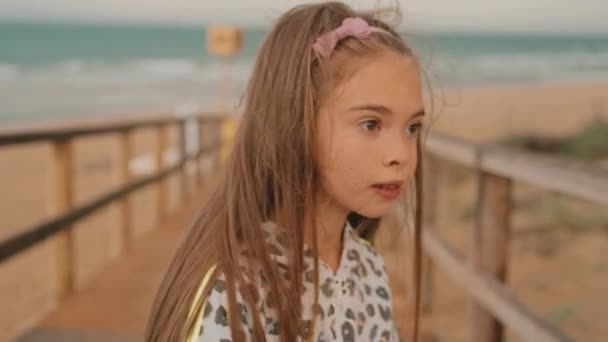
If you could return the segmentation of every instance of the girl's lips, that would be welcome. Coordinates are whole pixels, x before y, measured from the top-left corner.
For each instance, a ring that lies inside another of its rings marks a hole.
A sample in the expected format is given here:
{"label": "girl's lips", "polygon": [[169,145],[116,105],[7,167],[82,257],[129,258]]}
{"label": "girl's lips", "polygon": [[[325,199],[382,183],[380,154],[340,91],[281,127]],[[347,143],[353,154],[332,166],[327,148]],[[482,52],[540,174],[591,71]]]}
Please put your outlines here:
{"label": "girl's lips", "polygon": [[394,200],[394,199],[398,198],[401,192],[401,183],[397,182],[394,182],[390,183],[374,184],[373,186],[377,193],[383,197],[390,200]]}

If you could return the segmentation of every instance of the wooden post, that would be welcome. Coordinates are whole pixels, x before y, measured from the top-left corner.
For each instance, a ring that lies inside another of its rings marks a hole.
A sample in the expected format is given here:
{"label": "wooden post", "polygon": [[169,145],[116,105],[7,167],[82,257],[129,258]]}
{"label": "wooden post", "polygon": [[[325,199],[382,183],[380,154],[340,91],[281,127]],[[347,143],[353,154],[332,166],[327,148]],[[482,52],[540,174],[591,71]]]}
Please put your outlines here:
{"label": "wooden post", "polygon": [[[57,214],[71,210],[73,203],[73,192],[72,151],[70,139],[55,141],[53,145],[53,163],[55,179],[54,182],[55,189],[54,198],[52,201],[53,213]],[[60,301],[75,291],[75,251],[73,237],[73,233],[71,227],[66,227],[63,231],[57,234],[57,265],[58,275],[57,294]]]}
{"label": "wooden post", "polygon": [[222,136],[221,132],[222,126],[222,121],[214,121],[212,124],[212,132],[211,145],[213,148],[213,152],[211,153],[212,157],[212,172],[218,171],[220,167],[221,156],[221,152],[223,147],[221,140]]}
{"label": "wooden post", "polygon": [[185,202],[188,198],[188,180],[186,167],[188,158],[186,142],[187,138],[187,130],[186,128],[187,120],[180,120],[178,124],[179,144],[180,171],[179,180],[180,178],[180,189],[182,200]]}
{"label": "wooden post", "polygon": [[[474,265],[486,274],[493,276],[500,282],[505,282],[507,272],[511,205],[511,180],[482,172],[479,178],[479,183],[477,203],[478,207],[474,237],[475,243],[473,258]],[[472,334],[474,342],[498,342],[503,340],[503,326],[487,311],[477,304],[473,302],[472,315]]]}
{"label": "wooden post", "polygon": [[219,139],[220,139],[221,147],[220,151],[221,151],[220,159],[222,164],[224,163],[228,156],[230,152],[237,127],[237,123],[235,118],[230,114],[226,115],[221,122],[221,133]]}
{"label": "wooden post", "polygon": [[[439,159],[433,155],[429,154],[426,159],[426,164],[424,170],[424,200],[423,229],[428,226],[436,229],[437,213],[440,183],[442,181],[439,169],[440,163]],[[433,263],[428,255],[424,252],[423,257],[422,288],[421,295],[421,308],[423,312],[428,314],[432,312],[433,284]]]}
{"label": "wooden post", "polygon": [[[164,161],[164,154],[167,150],[168,145],[169,141],[168,132],[169,127],[163,124],[157,126],[157,137],[156,162],[157,171],[163,170],[165,168]],[[167,214],[167,181],[164,179],[157,182],[157,203],[158,221],[161,222],[165,221]]]}
{"label": "wooden post", "polygon": [[[132,155],[132,147],[130,130],[124,130],[120,132],[120,146],[121,150],[120,171],[120,178],[122,185],[130,182],[132,178],[132,174],[129,166]],[[133,239],[133,234],[131,230],[131,207],[129,194],[125,194],[120,201],[121,213],[121,231],[122,235],[121,244],[122,242],[121,251],[124,253],[129,250]]]}
{"label": "wooden post", "polygon": [[202,121],[199,117],[196,120],[198,143],[197,156],[195,166],[196,179],[197,185],[199,189],[203,187],[203,177],[201,167],[201,161],[203,158],[203,153],[202,153],[204,146],[203,134]]}

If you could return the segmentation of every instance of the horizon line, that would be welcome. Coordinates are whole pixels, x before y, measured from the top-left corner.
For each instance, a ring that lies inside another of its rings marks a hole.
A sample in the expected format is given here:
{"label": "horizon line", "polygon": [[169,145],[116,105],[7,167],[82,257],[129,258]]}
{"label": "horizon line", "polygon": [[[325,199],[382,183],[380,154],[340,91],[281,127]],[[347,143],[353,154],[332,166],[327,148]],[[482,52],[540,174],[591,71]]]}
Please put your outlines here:
{"label": "horizon line", "polygon": [[[271,25],[251,22],[237,22],[228,20],[224,21],[203,21],[196,23],[190,20],[181,22],[168,20],[138,20],[110,19],[79,19],[57,18],[9,17],[0,17],[0,24],[30,24],[63,26],[76,25],[99,27],[115,26],[147,28],[165,28],[169,29],[176,28],[204,28],[213,25],[234,25],[242,28],[263,30],[270,29]],[[590,36],[608,37],[608,30],[604,31],[590,30],[569,31],[545,30],[536,29],[530,30],[511,30],[487,28],[480,27],[476,29],[466,28],[431,28],[426,25],[423,27],[419,25],[408,30],[410,34],[461,35],[506,35],[519,36],[523,35],[530,36],[579,36],[583,35]],[[403,30],[398,31],[402,33],[408,33]]]}

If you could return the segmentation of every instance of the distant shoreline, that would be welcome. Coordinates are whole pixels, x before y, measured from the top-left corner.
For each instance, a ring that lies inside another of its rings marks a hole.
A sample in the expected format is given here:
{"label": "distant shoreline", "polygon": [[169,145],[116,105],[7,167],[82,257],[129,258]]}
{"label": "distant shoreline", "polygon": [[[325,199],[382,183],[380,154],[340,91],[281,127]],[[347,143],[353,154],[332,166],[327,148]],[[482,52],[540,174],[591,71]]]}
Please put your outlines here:
{"label": "distant shoreline", "polygon": [[[117,121],[158,116],[177,115],[186,115],[188,110],[192,112],[205,112],[212,113],[217,110],[215,105],[209,103],[205,106],[201,106],[198,110],[195,108],[184,110],[180,114],[179,106],[159,106],[155,108],[142,106],[142,109],[130,109],[122,111],[109,111],[103,114],[82,114],[51,116],[27,117],[20,119],[13,117],[0,117],[0,134],[4,131],[15,129],[22,129],[27,127],[46,128],[56,125],[60,125],[68,122],[76,124],[81,123],[87,124],[92,123],[103,123]],[[567,80],[553,81],[525,82],[502,82],[487,84],[469,84],[442,86],[434,85],[433,89],[434,93],[453,95],[463,92],[471,93],[489,91],[493,92],[500,91],[515,91],[519,90],[526,92],[531,89],[574,87],[579,87],[608,86],[608,79],[607,80]],[[233,107],[236,107],[236,98],[233,102]]]}

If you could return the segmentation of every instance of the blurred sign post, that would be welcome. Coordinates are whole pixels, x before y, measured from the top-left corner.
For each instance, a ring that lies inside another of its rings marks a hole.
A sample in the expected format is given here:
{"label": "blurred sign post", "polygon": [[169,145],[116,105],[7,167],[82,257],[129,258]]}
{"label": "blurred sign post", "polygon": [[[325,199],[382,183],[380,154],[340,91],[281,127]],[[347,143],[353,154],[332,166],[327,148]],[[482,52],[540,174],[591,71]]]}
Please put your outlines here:
{"label": "blurred sign post", "polygon": [[221,160],[225,160],[228,152],[228,148],[225,142],[232,140],[236,129],[236,121],[233,114],[229,109],[230,97],[229,78],[230,64],[231,58],[237,54],[242,48],[242,32],[238,27],[228,26],[218,26],[208,26],[207,35],[207,50],[212,54],[220,56],[223,60],[220,64],[219,95],[219,105],[220,111],[227,115],[227,119],[222,124],[222,129],[221,133],[222,141]]}

